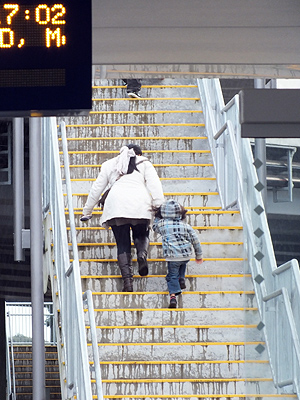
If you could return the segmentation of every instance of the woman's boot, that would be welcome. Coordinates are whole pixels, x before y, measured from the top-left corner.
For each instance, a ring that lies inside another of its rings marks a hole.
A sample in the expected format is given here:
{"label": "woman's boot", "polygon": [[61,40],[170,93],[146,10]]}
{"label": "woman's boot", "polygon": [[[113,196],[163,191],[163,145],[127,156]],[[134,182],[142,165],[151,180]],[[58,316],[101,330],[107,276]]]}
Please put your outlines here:
{"label": "woman's boot", "polygon": [[118,255],[118,264],[120,268],[123,281],[123,292],[133,292],[133,272],[131,262],[131,258],[132,260],[131,254],[125,253],[126,252],[123,253]]}
{"label": "woman's boot", "polygon": [[147,259],[149,243],[149,239],[146,235],[145,237],[139,238],[135,238],[134,240],[134,244],[136,248],[137,252],[137,258],[140,276],[147,276],[148,274],[148,268]]}

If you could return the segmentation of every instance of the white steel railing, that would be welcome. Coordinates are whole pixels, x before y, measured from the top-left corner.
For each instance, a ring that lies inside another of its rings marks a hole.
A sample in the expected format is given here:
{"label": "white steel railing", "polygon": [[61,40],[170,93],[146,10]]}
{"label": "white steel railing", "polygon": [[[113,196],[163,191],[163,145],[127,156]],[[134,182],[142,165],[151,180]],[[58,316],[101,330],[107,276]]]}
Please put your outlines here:
{"label": "white steel railing", "polygon": [[[59,360],[64,362],[64,371],[65,377],[61,374],[61,382],[63,399],[92,400],[92,385],[87,346],[83,298],[82,292],[73,208],[66,135],[64,123],[60,126],[60,130],[63,146],[65,175],[71,242],[69,247],[65,214],[65,208],[60,167],[60,158],[58,144],[58,134],[56,118],[44,118],[44,143],[45,167],[49,186],[44,187],[44,208],[47,212],[45,220],[50,211],[51,219],[52,234],[50,229],[46,232],[45,242],[50,244],[49,235],[52,235],[53,249],[49,247],[45,250],[52,253],[53,265],[48,267],[51,276],[53,297],[57,299],[53,303],[57,311],[56,316],[56,322]],[[95,368],[97,400],[103,400],[101,379],[95,325],[93,321],[89,321],[93,347],[97,352],[93,350],[93,359]],[[93,317],[94,308],[91,296],[86,292],[83,296],[89,311],[88,316]]]}
{"label": "white steel railing", "polygon": [[283,387],[285,393],[296,393],[300,399],[300,345],[299,341],[300,323],[300,274],[297,260],[292,260],[277,268],[273,247],[261,194],[259,190],[258,181],[249,139],[241,139],[239,116],[239,98],[237,94],[225,107],[219,79],[199,79],[198,83],[205,121],[207,134],[216,171],[217,184],[221,199],[223,209],[230,208],[236,205],[240,210],[244,228],[246,259],[247,265],[252,275],[261,321],[257,328],[263,330],[270,362],[274,383],[279,393]]}
{"label": "white steel railing", "polygon": [[[6,302],[6,314],[10,324],[10,330],[11,334],[9,338],[9,342],[15,345],[28,344],[32,344],[32,311],[31,302]],[[44,335],[45,345],[56,345],[56,339],[54,323],[53,304],[52,302],[44,302]]]}

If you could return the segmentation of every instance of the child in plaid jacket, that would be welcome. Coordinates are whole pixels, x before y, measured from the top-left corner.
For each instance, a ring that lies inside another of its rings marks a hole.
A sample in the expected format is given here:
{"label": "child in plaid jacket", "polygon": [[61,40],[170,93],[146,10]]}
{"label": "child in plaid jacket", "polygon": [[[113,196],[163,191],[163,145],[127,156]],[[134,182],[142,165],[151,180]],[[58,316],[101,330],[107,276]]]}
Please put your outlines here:
{"label": "child in plaid jacket", "polygon": [[153,231],[161,235],[164,256],[168,264],[168,271],[166,279],[170,296],[170,301],[169,308],[176,308],[177,304],[176,295],[181,294],[181,289],[186,288],[185,281],[185,277],[186,267],[194,251],[196,256],[196,263],[200,264],[203,262],[201,245],[198,236],[191,226],[183,221],[187,212],[176,200],[168,200],[162,204],[160,208],[156,211],[153,226]]}

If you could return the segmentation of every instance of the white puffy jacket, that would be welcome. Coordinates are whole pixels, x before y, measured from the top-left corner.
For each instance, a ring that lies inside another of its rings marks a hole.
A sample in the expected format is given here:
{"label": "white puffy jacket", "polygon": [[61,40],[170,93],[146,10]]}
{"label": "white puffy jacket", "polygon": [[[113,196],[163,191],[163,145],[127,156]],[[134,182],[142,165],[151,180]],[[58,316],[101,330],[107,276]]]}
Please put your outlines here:
{"label": "white puffy jacket", "polygon": [[105,227],[105,222],[113,218],[126,218],[151,219],[152,215],[151,210],[152,206],[158,207],[164,202],[164,198],[162,186],[156,171],[151,162],[142,156],[136,156],[137,170],[130,174],[122,175],[117,181],[116,163],[117,165],[117,157],[107,161],[102,164],[101,170],[96,180],[93,184],[83,210],[83,215],[91,215],[93,209],[99,200],[100,196],[106,188],[112,186],[110,191],[106,199],[102,216],[100,221]]}

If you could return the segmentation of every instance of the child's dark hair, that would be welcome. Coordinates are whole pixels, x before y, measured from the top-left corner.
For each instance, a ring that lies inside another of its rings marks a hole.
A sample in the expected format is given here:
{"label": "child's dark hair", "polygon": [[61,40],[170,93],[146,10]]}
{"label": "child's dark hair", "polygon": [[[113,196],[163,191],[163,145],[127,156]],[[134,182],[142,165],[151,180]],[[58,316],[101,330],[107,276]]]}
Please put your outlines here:
{"label": "child's dark hair", "polygon": [[[131,157],[129,162],[128,167],[127,174],[131,174],[134,170],[138,171],[137,167],[136,166],[136,157]],[[139,145],[130,144],[126,146],[130,149],[133,149],[136,155],[142,155],[142,151]]]}

